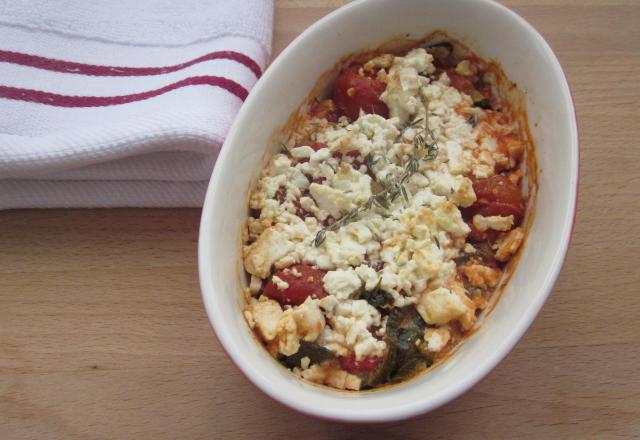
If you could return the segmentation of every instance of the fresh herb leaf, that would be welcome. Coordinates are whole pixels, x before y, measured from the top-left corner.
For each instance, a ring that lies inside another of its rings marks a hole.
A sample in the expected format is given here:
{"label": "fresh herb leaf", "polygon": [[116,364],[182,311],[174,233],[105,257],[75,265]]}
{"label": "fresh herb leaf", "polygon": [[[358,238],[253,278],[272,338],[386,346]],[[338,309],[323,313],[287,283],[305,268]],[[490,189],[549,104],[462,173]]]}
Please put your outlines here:
{"label": "fresh herb leaf", "polygon": [[318,232],[314,240],[314,246],[317,247],[318,247],[325,241],[326,237],[326,232],[328,232],[324,229],[323,229],[319,231]]}
{"label": "fresh herb leaf", "polygon": [[400,187],[402,195],[404,199],[407,204],[409,203],[409,198],[406,189],[402,184]]}

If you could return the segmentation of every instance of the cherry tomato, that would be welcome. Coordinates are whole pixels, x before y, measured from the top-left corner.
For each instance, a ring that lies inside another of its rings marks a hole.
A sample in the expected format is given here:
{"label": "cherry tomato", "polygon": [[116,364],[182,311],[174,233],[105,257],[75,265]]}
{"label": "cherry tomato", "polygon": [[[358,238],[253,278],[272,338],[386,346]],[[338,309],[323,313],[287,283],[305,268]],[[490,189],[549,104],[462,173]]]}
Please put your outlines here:
{"label": "cherry tomato", "polygon": [[268,281],[262,293],[269,298],[279,302],[282,305],[301,305],[308,297],[317,298],[321,298],[326,296],[322,282],[325,272],[305,264],[298,264],[285,269],[278,270],[274,274],[290,286],[281,291],[272,280]]}
{"label": "cherry tomato", "polygon": [[514,215],[514,224],[519,224],[523,217],[526,207],[526,202],[518,185],[514,184],[507,176],[501,175],[495,175],[489,178],[473,180],[473,187],[476,194],[477,200],[468,210],[468,214],[473,215],[479,214],[485,216],[505,216]]}
{"label": "cherry tomato", "polygon": [[338,358],[341,368],[346,371],[353,374],[358,374],[367,373],[374,370],[379,364],[382,360],[382,357],[372,356],[365,356],[358,361],[356,360],[354,352],[347,356],[342,356]]}
{"label": "cherry tomato", "polygon": [[388,108],[379,98],[386,88],[386,84],[373,78],[367,76],[363,76],[358,73],[360,66],[353,65],[343,70],[338,76],[333,91],[333,99],[340,112],[353,120],[357,119],[361,108],[366,113],[374,113],[382,116],[388,118],[389,113]]}

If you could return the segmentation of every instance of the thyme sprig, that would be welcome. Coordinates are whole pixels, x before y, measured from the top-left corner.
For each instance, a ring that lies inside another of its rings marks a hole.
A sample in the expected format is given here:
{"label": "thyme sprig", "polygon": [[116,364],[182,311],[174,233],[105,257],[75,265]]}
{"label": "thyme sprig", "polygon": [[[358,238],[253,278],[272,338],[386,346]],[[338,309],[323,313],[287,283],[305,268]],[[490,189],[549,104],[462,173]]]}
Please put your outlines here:
{"label": "thyme sprig", "polygon": [[[361,213],[372,209],[374,205],[385,210],[389,210],[393,202],[401,195],[406,205],[410,202],[405,183],[420,169],[420,161],[432,161],[436,159],[439,149],[436,138],[429,126],[427,117],[424,118],[416,118],[403,129],[399,137],[400,138],[408,128],[414,128],[423,121],[422,130],[414,136],[413,142],[414,148],[414,154],[409,154],[403,162],[404,171],[400,177],[387,176],[383,179],[376,181],[382,189],[371,197],[361,206],[354,208],[338,220],[317,232],[314,241],[315,247],[319,247],[325,240],[327,232],[339,230],[343,226],[358,218]],[[365,163],[369,170],[380,160],[387,159],[382,155],[371,155],[366,158]],[[428,111],[428,106],[425,101],[425,110]]]}

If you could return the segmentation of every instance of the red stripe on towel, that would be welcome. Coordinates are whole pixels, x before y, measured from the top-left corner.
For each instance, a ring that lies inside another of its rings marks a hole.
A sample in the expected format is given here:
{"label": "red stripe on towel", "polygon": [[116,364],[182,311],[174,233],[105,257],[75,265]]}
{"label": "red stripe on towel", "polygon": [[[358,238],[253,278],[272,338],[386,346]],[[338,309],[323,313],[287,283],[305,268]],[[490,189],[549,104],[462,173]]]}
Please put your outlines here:
{"label": "red stripe on towel", "polygon": [[143,76],[164,74],[177,71],[199,63],[217,59],[227,59],[235,61],[246,66],[259,78],[262,72],[259,65],[249,57],[241,53],[233,51],[216,51],[180,64],[162,67],[123,67],[94,65],[47,58],[39,56],[9,51],[0,50],[0,62],[4,62],[59,72],[95,76]]}
{"label": "red stripe on towel", "polygon": [[0,98],[26,101],[61,107],[94,107],[124,104],[147,99],[163,94],[182,87],[197,85],[209,85],[223,88],[244,101],[248,94],[247,90],[236,82],[223,77],[213,76],[197,76],[184,79],[157,89],[139,93],[119,96],[107,96],[103,97],[93,96],[68,96],[36,90],[4,86],[0,86]]}

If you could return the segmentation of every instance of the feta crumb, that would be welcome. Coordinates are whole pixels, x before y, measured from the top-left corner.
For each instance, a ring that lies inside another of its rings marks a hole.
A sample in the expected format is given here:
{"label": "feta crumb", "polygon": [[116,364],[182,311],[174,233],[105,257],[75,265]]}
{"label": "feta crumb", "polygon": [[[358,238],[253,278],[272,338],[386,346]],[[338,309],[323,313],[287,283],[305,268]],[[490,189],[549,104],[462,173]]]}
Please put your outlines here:
{"label": "feta crumb", "polygon": [[506,217],[500,216],[490,216],[486,217],[481,215],[474,215],[473,219],[473,223],[476,229],[477,229],[481,232],[486,232],[489,228],[497,231],[506,231],[510,230],[513,226],[514,220],[514,216],[510,215]]}
{"label": "feta crumb", "polygon": [[502,271],[498,268],[489,267],[478,264],[473,264],[464,267],[463,272],[469,281],[469,283],[473,286],[485,289],[489,287],[495,287],[498,283]]}
{"label": "feta crumb", "polygon": [[464,76],[471,76],[476,74],[477,70],[475,66],[471,64],[469,60],[464,60],[460,62],[459,62],[455,69],[456,73],[457,73]]}
{"label": "feta crumb", "polygon": [[515,254],[520,247],[524,239],[524,233],[522,228],[515,228],[509,232],[506,236],[499,238],[496,243],[497,249],[495,256],[498,261],[504,262],[508,260],[511,256]]}
{"label": "feta crumb", "polygon": [[379,277],[374,269],[366,265],[360,265],[354,270],[360,278],[364,284],[365,291],[371,291],[375,289],[379,281]]}
{"label": "feta crumb", "polygon": [[293,313],[293,309],[286,309],[278,321],[276,329],[278,346],[278,351],[285,356],[289,356],[295,354],[298,350],[300,346],[300,341],[297,330],[297,325]]}
{"label": "feta crumb", "polygon": [[291,267],[293,268],[285,268],[284,271],[285,274],[289,274],[294,276],[298,278],[302,276],[302,273],[295,267]]}
{"label": "feta crumb", "polygon": [[326,324],[324,316],[319,307],[319,300],[315,299],[307,298],[304,303],[294,308],[293,311],[294,318],[296,322],[296,327],[298,335],[307,342],[314,342],[319,336],[323,330]]}
{"label": "feta crumb", "polygon": [[329,295],[334,295],[339,299],[346,299],[350,297],[363,286],[360,278],[353,269],[344,270],[339,269],[337,270],[327,272],[323,279],[323,284],[326,291]]}
{"label": "feta crumb", "polygon": [[292,148],[290,151],[292,157],[299,160],[302,159],[306,159],[310,158],[313,153],[315,152],[311,147],[307,146],[299,146],[301,147]]}
{"label": "feta crumb", "polygon": [[277,289],[283,291],[289,288],[289,284],[285,281],[283,280],[279,277],[273,274],[272,278],[272,282],[276,285]]}
{"label": "feta crumb", "polygon": [[319,364],[315,364],[306,369],[294,368],[294,373],[300,377],[311,382],[328,385],[337,389],[359,390],[361,386],[361,379],[357,376],[331,366]]}
{"label": "feta crumb", "polygon": [[319,208],[327,212],[337,220],[352,209],[352,204],[350,199],[344,192],[331,187],[327,185],[323,185],[312,182],[309,188],[311,195]]}
{"label": "feta crumb", "polygon": [[426,323],[431,324],[442,325],[461,316],[466,311],[466,307],[462,300],[455,293],[448,289],[444,288],[439,288],[422,294],[417,305],[417,310]]}
{"label": "feta crumb", "polygon": [[473,254],[477,251],[475,247],[469,243],[465,243],[464,250],[465,253],[469,254]]}
{"label": "feta crumb", "polygon": [[283,313],[282,309],[278,303],[265,297],[261,297],[257,303],[250,305],[247,309],[247,311],[250,316],[250,321],[253,321],[255,328],[259,335],[264,341],[269,342],[275,339],[277,332],[278,325]]}
{"label": "feta crumb", "polygon": [[262,280],[259,278],[253,275],[251,275],[249,287],[249,290],[252,295],[256,295],[259,292],[262,287]]}
{"label": "feta crumb", "polygon": [[447,327],[432,328],[425,329],[424,334],[424,339],[427,344],[427,350],[431,352],[439,352],[446,346],[450,339],[450,333]]}
{"label": "feta crumb", "polygon": [[356,360],[360,360],[364,356],[382,356],[386,347],[386,343],[374,337],[368,329],[372,326],[379,326],[381,321],[380,313],[364,300],[345,300],[335,305],[327,316],[331,326],[326,326],[316,342],[340,356],[345,356],[352,352],[356,355]]}

